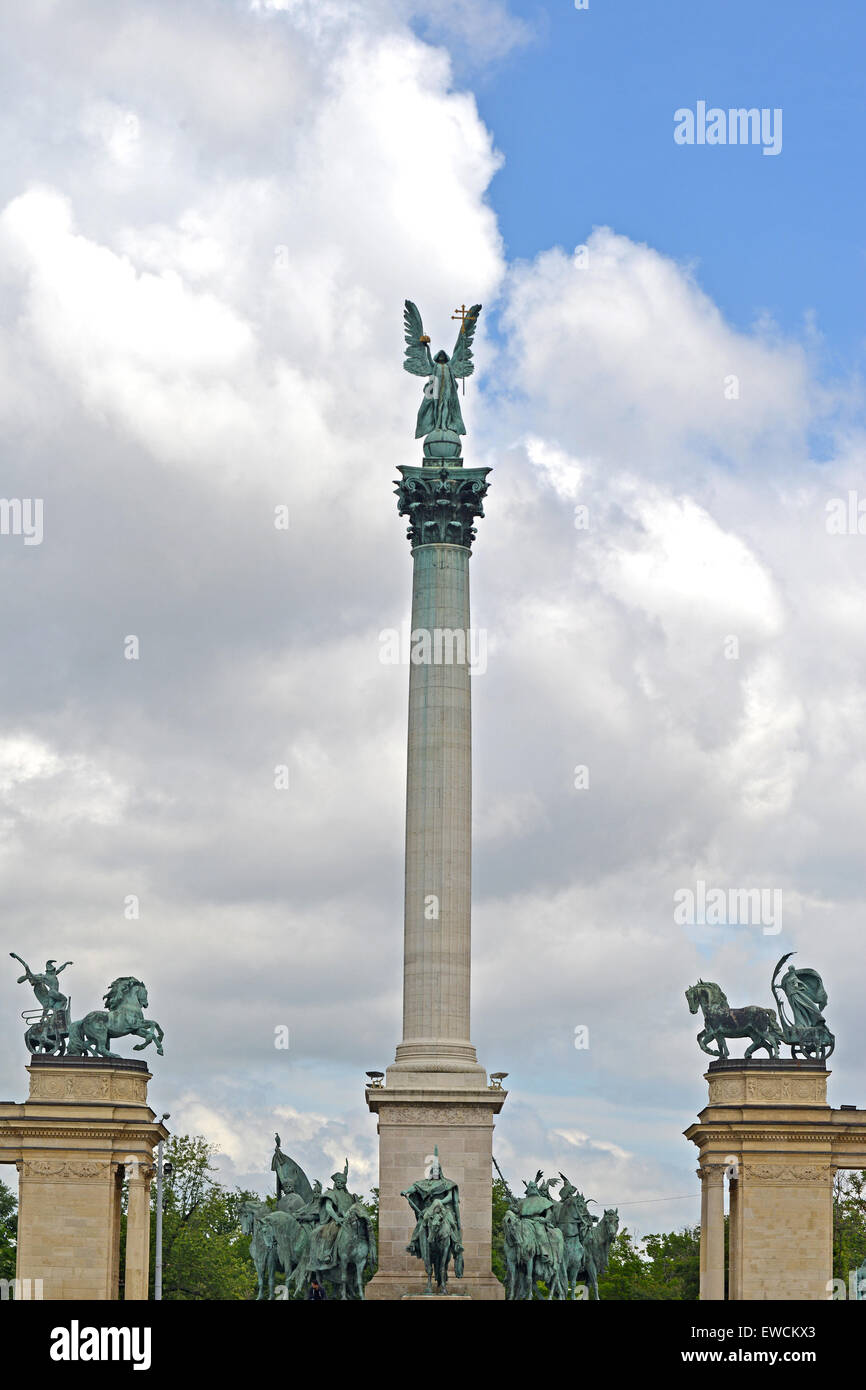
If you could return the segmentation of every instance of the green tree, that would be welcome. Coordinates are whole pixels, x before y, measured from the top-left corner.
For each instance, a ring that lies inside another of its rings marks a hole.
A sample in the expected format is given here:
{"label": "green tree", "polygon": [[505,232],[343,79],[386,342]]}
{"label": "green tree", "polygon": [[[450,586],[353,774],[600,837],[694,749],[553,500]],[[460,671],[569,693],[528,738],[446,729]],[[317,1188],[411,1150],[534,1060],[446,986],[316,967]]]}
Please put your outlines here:
{"label": "green tree", "polygon": [[15,1278],[17,1229],[17,1201],[15,1195],[7,1185],[0,1180],[0,1279],[11,1280]]}
{"label": "green tree", "polygon": [[[162,1296],[165,1301],[242,1300],[255,1297],[256,1279],[247,1239],[240,1230],[240,1206],[246,1200],[261,1200],[256,1193],[223,1187],[212,1175],[216,1169],[210,1161],[217,1147],[201,1136],[174,1135],[165,1146],[164,1160],[172,1162],[172,1175],[164,1184],[163,1209],[163,1267]],[[152,1297],[155,1256],[156,1182],[152,1184],[150,1297]]]}
{"label": "green tree", "polygon": [[506,1212],[511,1208],[505,1184],[498,1175],[492,1182],[492,1271],[502,1284],[506,1283],[506,1266],[504,1246],[504,1234],[503,1223]]}
{"label": "green tree", "polygon": [[613,1245],[607,1271],[599,1281],[599,1291],[601,1299],[616,1301],[697,1301],[699,1289],[700,1227],[695,1225],[676,1232],[649,1235],[638,1242],[626,1227],[619,1232]]}
{"label": "green tree", "polygon": [[834,1214],[833,1233],[833,1277],[844,1281],[847,1290],[850,1272],[858,1268],[866,1258],[866,1170],[851,1170],[838,1173],[834,1182],[833,1207]]}

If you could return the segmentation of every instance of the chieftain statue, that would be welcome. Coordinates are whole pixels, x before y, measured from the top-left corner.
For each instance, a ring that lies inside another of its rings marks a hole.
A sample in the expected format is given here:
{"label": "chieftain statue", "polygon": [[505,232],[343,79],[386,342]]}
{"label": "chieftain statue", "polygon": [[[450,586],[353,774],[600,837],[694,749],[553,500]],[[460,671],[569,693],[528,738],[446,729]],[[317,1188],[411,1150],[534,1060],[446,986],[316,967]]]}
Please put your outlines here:
{"label": "chieftain statue", "polygon": [[[531,1300],[536,1297],[539,1283],[546,1284],[549,1300],[582,1300],[592,1295],[599,1300],[598,1281],[607,1268],[612,1244],[618,1229],[619,1219],[616,1209],[607,1209],[601,1218],[590,1214],[587,1201],[565,1175],[544,1180],[540,1169],[534,1180],[524,1181],[525,1195],[517,1200],[494,1161],[509,1204],[503,1223],[507,1277],[506,1298],[510,1300]],[[550,1190],[561,1182],[562,1186],[558,1201]]]}
{"label": "chieftain statue", "polygon": [[438,1146],[434,1146],[434,1153],[427,1176],[415,1182],[400,1194],[406,1198],[417,1218],[407,1251],[422,1260],[427,1276],[426,1294],[432,1294],[432,1282],[435,1276],[439,1294],[447,1293],[448,1266],[453,1261],[455,1278],[463,1278],[464,1261],[458,1184],[444,1176],[438,1154]]}
{"label": "chieftain statue", "polygon": [[298,1294],[314,1280],[340,1289],[340,1298],[364,1298],[364,1272],[368,1264],[376,1265],[376,1244],[371,1215],[358,1196],[347,1191],[348,1159],[343,1170],[332,1175],[332,1188],[324,1191],[318,1179],[311,1185],[301,1166],[282,1151],[278,1133],[270,1169],[276,1173],[277,1204],[275,1209],[265,1202],[247,1201],[241,1205],[241,1231],[250,1238],[250,1252],[258,1277],[257,1299],[275,1299],[275,1275],[279,1269],[285,1274],[285,1292]]}
{"label": "chieftain statue", "polygon": [[726,1038],[747,1038],[751,1040],[743,1059],[748,1059],[759,1049],[766,1050],[770,1058],[779,1058],[781,1044],[790,1046],[793,1056],[825,1061],[835,1048],[835,1037],[828,1029],[823,1012],[827,1002],[827,994],[820,976],[814,969],[789,967],[780,980],[776,981],[781,968],[794,952],[789,952],[779,960],[773,973],[771,988],[778,1005],[778,1015],[773,1008],[753,1005],[733,1009],[718,984],[700,980],[685,991],[690,1012],[695,1015],[700,1007],[704,1018],[704,1027],[696,1038],[703,1051],[716,1058],[729,1058]]}

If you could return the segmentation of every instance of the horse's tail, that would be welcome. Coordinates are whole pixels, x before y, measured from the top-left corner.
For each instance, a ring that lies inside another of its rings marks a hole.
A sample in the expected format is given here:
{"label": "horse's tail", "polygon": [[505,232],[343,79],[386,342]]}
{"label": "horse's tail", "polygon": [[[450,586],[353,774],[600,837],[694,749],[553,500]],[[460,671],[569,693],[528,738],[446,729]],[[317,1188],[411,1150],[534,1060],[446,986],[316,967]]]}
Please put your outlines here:
{"label": "horse's tail", "polygon": [[84,1034],[84,1019],[71,1022],[68,1035],[66,1052],[70,1055],[86,1055],[88,1051],[87,1043]]}

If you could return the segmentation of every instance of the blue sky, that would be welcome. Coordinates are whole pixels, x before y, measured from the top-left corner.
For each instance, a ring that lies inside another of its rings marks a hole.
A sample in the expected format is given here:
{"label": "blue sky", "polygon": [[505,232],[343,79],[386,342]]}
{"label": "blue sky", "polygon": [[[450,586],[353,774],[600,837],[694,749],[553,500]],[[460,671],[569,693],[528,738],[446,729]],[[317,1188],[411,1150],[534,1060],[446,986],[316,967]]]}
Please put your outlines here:
{"label": "blue sky", "polygon": [[[531,38],[473,85],[479,108],[506,160],[489,191],[511,258],[529,257],[555,243],[569,249],[584,241],[593,225],[606,225],[694,267],[700,282],[734,325],[745,328],[766,312],[788,333],[800,333],[806,313],[814,313],[829,368],[840,374],[864,359],[864,179],[860,156],[866,112],[866,8],[852,0],[817,5],[806,0],[730,0],[725,4],[652,4],[626,0],[591,0],[587,11],[576,11],[570,0],[516,0],[509,8],[531,26]],[[673,112],[700,100],[723,107],[783,108],[783,150],[777,157],[764,156],[758,147],[680,147],[673,143]]]}

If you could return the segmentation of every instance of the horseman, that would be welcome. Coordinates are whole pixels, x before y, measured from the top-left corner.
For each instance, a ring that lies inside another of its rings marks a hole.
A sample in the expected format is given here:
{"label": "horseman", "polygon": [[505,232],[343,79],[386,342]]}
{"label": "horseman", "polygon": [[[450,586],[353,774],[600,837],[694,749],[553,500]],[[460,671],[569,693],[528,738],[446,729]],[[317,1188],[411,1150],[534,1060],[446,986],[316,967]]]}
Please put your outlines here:
{"label": "horseman", "polygon": [[311,1205],[300,1218],[310,1220],[309,1211],[316,1224],[311,1235],[307,1266],[309,1272],[321,1272],[331,1268],[336,1264],[335,1248],[340,1228],[344,1221],[346,1214],[355,1202],[355,1197],[347,1191],[348,1162],[347,1158],[343,1171],[332,1175],[333,1188],[313,1193]]}
{"label": "horseman", "polygon": [[582,1245],[596,1218],[589,1213],[586,1201],[582,1195],[570,1182],[564,1174],[560,1174],[562,1185],[559,1201],[553,1206],[552,1219],[562,1232],[566,1242],[576,1240]]}
{"label": "horseman", "polygon": [[539,1183],[542,1175],[539,1171],[535,1180],[531,1180],[525,1184],[525,1195],[520,1201],[518,1207],[518,1215],[540,1223],[546,1226],[555,1202],[540,1190]]}
{"label": "horseman", "polygon": [[440,1203],[449,1229],[456,1278],[463,1278],[463,1248],[459,1201],[459,1191],[457,1183],[446,1178],[442,1170],[436,1145],[428,1177],[418,1180],[400,1194],[408,1201],[417,1218],[407,1251],[425,1262],[425,1268],[429,1264],[425,1254],[427,1248],[426,1229],[428,1216],[434,1202]]}

